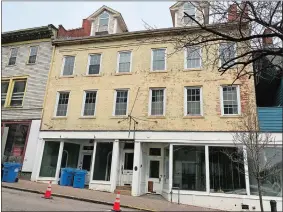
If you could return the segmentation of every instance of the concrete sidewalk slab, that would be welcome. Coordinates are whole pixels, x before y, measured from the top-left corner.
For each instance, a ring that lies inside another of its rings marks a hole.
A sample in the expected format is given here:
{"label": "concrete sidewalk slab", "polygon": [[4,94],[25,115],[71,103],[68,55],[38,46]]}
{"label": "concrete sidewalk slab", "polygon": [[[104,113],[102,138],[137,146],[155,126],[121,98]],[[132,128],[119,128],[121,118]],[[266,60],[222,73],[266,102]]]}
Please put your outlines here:
{"label": "concrete sidewalk slab", "polygon": [[[147,197],[139,196],[141,197],[135,197],[131,196],[121,195],[120,199],[121,203],[121,207],[136,209],[146,211],[216,211],[216,210],[205,208],[188,205],[185,205],[173,203],[160,199],[151,199]],[[117,194],[112,193],[96,191],[87,189],[80,189],[69,187],[56,185],[52,185],[52,196],[56,197],[60,197],[72,199],[89,202],[104,204],[109,205],[113,205]],[[36,193],[40,194],[44,194],[48,185],[44,183],[38,183],[20,179],[18,183],[8,183],[2,182],[2,187]]]}

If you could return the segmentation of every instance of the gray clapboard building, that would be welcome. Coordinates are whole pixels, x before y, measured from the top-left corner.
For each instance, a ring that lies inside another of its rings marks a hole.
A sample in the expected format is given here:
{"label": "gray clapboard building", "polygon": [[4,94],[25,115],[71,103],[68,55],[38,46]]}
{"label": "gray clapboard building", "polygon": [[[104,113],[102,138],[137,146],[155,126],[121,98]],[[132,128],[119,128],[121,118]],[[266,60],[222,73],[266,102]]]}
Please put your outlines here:
{"label": "gray clapboard building", "polygon": [[30,173],[32,171],[38,135],[40,128],[43,105],[45,92],[50,66],[53,51],[53,47],[50,41],[57,35],[57,28],[52,25],[45,26],[2,33],[2,65],[1,97],[2,121],[1,119],[2,153],[2,161],[14,161],[23,163],[22,172]]}

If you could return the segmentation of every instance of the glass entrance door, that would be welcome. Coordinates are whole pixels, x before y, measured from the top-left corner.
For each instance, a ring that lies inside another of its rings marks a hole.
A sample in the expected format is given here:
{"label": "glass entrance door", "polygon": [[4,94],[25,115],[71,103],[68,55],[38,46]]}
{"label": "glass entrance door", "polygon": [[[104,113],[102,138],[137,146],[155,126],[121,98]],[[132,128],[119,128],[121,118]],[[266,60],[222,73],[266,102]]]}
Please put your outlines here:
{"label": "glass entrance door", "polygon": [[122,166],[122,181],[123,185],[131,185],[132,181],[133,170],[134,152],[134,150],[124,150],[124,154]]}

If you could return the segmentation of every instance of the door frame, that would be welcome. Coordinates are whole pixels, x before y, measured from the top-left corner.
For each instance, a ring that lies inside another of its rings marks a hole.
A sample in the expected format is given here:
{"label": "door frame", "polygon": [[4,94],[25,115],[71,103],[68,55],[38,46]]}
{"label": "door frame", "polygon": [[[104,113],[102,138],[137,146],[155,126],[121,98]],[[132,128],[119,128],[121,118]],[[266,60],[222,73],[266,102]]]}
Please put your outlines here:
{"label": "door frame", "polygon": [[[134,155],[134,149],[123,149],[122,151],[120,167],[120,185],[124,186],[123,177],[122,167],[123,167],[123,171],[125,170],[124,167],[125,157],[125,153],[133,153]],[[133,173],[133,168],[132,171]],[[130,171],[129,169],[128,171]],[[134,161],[134,158],[133,159]]]}

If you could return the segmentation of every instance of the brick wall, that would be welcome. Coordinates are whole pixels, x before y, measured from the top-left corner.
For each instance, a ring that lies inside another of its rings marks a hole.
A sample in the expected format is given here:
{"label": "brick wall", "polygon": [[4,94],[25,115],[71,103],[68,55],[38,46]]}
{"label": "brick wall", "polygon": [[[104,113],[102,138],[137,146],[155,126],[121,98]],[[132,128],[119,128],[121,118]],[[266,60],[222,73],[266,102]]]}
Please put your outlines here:
{"label": "brick wall", "polygon": [[91,21],[87,20],[88,19],[83,19],[82,28],[73,29],[69,30],[67,30],[61,25],[59,25],[58,32],[58,37],[81,37],[90,36],[91,28]]}

